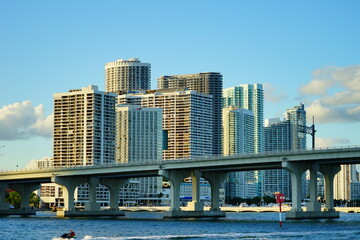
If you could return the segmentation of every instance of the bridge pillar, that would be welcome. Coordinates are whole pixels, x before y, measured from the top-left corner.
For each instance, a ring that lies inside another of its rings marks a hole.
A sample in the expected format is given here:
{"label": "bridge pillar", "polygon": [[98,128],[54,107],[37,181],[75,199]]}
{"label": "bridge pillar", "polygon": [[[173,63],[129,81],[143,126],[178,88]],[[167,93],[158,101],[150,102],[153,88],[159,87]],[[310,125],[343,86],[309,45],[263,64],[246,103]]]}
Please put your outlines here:
{"label": "bridge pillar", "polygon": [[100,183],[106,186],[108,189],[110,193],[110,210],[118,210],[119,208],[119,189],[129,183],[129,179],[122,179],[112,178],[109,178],[105,179],[100,179]]}
{"label": "bridge pillar", "polygon": [[8,187],[8,185],[6,184],[0,184],[0,210],[9,210],[9,203],[6,202],[6,190]]}
{"label": "bridge pillar", "polygon": [[180,188],[181,184],[185,178],[190,176],[191,173],[189,171],[173,170],[160,170],[158,175],[162,176],[170,182],[171,192],[171,211],[180,211]]}
{"label": "bridge pillar", "polygon": [[325,211],[334,211],[334,187],[333,185],[335,176],[341,169],[340,165],[321,165],[319,171],[324,175],[325,183],[325,193],[326,207]]}
{"label": "bridge pillar", "polygon": [[99,211],[100,209],[100,204],[97,203],[96,200],[97,187],[99,183],[99,179],[97,178],[89,178],[87,181],[89,188],[89,202],[85,204],[85,210],[88,211]]}
{"label": "bridge pillar", "polygon": [[290,172],[291,177],[292,189],[292,207],[291,211],[294,212],[301,212],[302,210],[301,206],[302,180],[302,176],[305,171],[311,167],[307,164],[302,163],[286,162],[282,162],[282,167]]}
{"label": "bridge pillar", "polygon": [[220,187],[221,183],[225,180],[228,174],[226,173],[207,172],[203,172],[203,177],[210,183],[211,189],[211,206],[210,210],[213,211],[220,211],[220,203],[219,205],[220,199],[219,197],[220,193]]}
{"label": "bridge pillar", "polygon": [[40,184],[34,183],[25,183],[21,184],[10,184],[9,187],[14,190],[18,192],[21,196],[21,204],[20,208],[23,209],[29,209],[30,207],[30,196],[33,191],[40,188]]}
{"label": "bridge pillar", "polygon": [[193,171],[191,172],[192,186],[192,202],[189,202],[188,204],[188,208],[192,211],[203,211],[203,203],[201,203],[200,196],[200,179],[202,175],[201,172],[197,171]]}
{"label": "bridge pillar", "polygon": [[319,165],[315,164],[313,164],[309,170],[310,174],[310,182],[309,186],[310,194],[310,200],[307,204],[306,207],[307,211],[321,211],[321,203],[317,201],[318,194],[317,189],[317,177],[319,169]]}
{"label": "bridge pillar", "polygon": [[51,180],[52,182],[60,185],[63,186],[64,204],[64,211],[73,211],[75,210],[74,205],[74,191],[78,185],[86,183],[87,179],[84,177],[63,177],[53,176]]}

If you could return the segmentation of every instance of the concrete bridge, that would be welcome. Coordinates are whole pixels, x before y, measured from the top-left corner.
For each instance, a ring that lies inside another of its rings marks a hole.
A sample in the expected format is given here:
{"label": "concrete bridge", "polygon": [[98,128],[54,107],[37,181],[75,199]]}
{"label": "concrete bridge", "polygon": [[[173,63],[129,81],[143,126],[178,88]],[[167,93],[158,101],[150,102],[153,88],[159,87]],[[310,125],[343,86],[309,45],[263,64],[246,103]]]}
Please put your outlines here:
{"label": "concrete bridge", "polygon": [[[360,147],[344,147],[340,148],[295,151],[229,156],[206,156],[197,158],[176,160],[170,160],[144,164],[120,164],[63,168],[57,168],[42,170],[31,170],[0,172],[0,210],[6,213],[9,205],[5,202],[5,188],[12,188],[21,194],[22,198],[21,208],[25,210],[29,208],[29,197],[31,192],[39,188],[41,183],[56,183],[64,187],[64,194],[65,204],[63,216],[84,215],[116,215],[121,214],[118,210],[118,192],[121,187],[127,184],[129,178],[140,177],[162,176],[170,182],[172,191],[170,211],[164,213],[164,217],[221,217],[226,215],[219,207],[219,190],[221,182],[226,178],[228,172],[238,171],[272,169],[285,169],[290,172],[292,183],[292,209],[287,214],[287,218],[334,218],[339,217],[339,213],[334,209],[333,200],[333,181],[335,176],[340,170],[340,164],[360,164]],[[89,204],[83,213],[76,212],[74,206],[74,192],[76,187],[84,183],[89,183]],[[192,202],[190,202],[186,212],[180,209],[180,185],[185,177],[192,176]],[[107,186],[110,192],[110,211],[99,213],[100,208],[96,201],[96,187],[98,183]],[[211,185],[211,206],[210,211],[204,211],[204,207],[200,201],[199,178],[205,178]],[[301,207],[301,177],[306,170],[310,170],[310,200],[304,212]],[[321,207],[317,199],[317,171],[324,175],[326,190],[325,194],[326,204],[325,210],[321,212]]]}

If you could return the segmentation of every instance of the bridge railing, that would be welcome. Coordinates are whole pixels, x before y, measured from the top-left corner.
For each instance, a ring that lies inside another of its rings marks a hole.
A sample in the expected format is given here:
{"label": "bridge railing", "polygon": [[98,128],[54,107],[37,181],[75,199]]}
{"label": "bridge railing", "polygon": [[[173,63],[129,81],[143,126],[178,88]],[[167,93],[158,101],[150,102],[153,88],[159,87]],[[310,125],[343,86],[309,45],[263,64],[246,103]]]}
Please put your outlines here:
{"label": "bridge railing", "polygon": [[256,153],[248,153],[225,155],[210,155],[194,156],[190,158],[173,159],[157,161],[142,163],[143,162],[133,163],[106,163],[95,165],[89,165],[65,166],[52,166],[45,169],[32,169],[28,168],[7,170],[0,170],[1,173],[7,173],[22,172],[32,170],[43,171],[62,170],[74,170],[86,168],[91,168],[95,169],[98,168],[132,166],[148,165],[159,164],[159,165],[167,163],[170,161],[173,162],[186,162],[190,161],[194,162],[204,160],[216,160],[236,158],[243,157],[249,157],[270,156],[296,154],[307,153],[312,152],[337,151],[341,150],[348,151],[352,149],[355,150],[359,150],[360,146],[358,145],[351,145],[347,146],[323,147],[319,147],[315,149],[289,150],[280,151],[276,151]]}

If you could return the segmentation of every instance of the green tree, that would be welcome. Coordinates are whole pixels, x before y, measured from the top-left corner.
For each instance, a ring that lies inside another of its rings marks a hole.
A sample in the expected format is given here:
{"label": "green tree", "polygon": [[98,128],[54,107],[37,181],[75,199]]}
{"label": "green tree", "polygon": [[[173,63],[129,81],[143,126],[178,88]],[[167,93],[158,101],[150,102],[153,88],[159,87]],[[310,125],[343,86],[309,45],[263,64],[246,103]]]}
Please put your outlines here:
{"label": "green tree", "polygon": [[35,208],[39,208],[40,200],[39,196],[37,196],[33,191],[30,196],[30,206],[34,207]]}
{"label": "green tree", "polygon": [[14,191],[10,192],[6,198],[6,201],[13,206],[15,207],[13,208],[19,209],[21,205],[21,196],[18,192]]}

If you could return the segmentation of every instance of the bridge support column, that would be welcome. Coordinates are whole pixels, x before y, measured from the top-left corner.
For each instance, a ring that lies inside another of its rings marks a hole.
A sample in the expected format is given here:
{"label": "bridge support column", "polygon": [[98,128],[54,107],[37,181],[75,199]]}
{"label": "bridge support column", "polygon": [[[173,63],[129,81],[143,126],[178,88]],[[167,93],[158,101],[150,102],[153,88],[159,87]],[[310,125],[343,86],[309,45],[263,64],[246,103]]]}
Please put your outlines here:
{"label": "bridge support column", "polygon": [[170,181],[171,190],[171,211],[180,211],[180,186],[181,184],[185,178],[190,176],[190,172],[188,171],[174,170],[160,170],[158,175],[162,176],[169,181]]}
{"label": "bridge support column", "polygon": [[9,187],[14,190],[18,192],[21,196],[21,204],[20,208],[23,209],[30,209],[30,196],[33,191],[40,188],[40,184],[30,183],[25,183],[23,184],[10,184]]}
{"label": "bridge support column", "polygon": [[310,201],[307,203],[306,208],[308,212],[311,211],[321,211],[321,203],[317,201],[318,194],[317,189],[317,178],[319,169],[319,165],[315,164],[313,164],[309,170],[310,174],[310,182],[309,186],[310,194]]}
{"label": "bridge support column", "polygon": [[302,176],[304,172],[308,169],[309,169],[309,165],[301,163],[286,162],[282,162],[282,167],[290,172],[291,177],[292,189],[292,207],[291,211],[294,212],[300,212],[302,211],[301,207],[301,203],[302,183]]}
{"label": "bridge support column", "polygon": [[110,210],[118,210],[119,208],[119,189],[129,183],[129,179],[122,179],[110,178],[108,179],[100,179],[100,183],[106,186],[108,189],[110,193]]}
{"label": "bridge support column", "polygon": [[340,165],[321,165],[320,168],[320,172],[324,175],[325,183],[325,193],[326,207],[325,211],[334,211],[334,187],[333,185],[335,176],[341,169]]}
{"label": "bridge support column", "polygon": [[9,210],[9,203],[6,202],[6,190],[8,187],[8,185],[6,184],[0,184],[0,211],[3,210]]}
{"label": "bridge support column", "polygon": [[200,196],[200,184],[201,172],[197,171],[193,171],[191,172],[192,186],[192,202],[189,202],[188,205],[189,210],[194,211],[203,211],[203,203],[201,203]]}
{"label": "bridge support column", "polygon": [[221,183],[225,180],[228,174],[226,173],[207,172],[203,172],[203,177],[210,183],[211,189],[211,206],[210,210],[213,211],[220,211],[220,203],[219,205],[220,199],[219,197],[220,193],[220,187]]}
{"label": "bridge support column", "polygon": [[64,211],[73,211],[75,210],[74,205],[74,191],[78,185],[86,183],[87,179],[84,177],[61,177],[53,176],[52,178],[52,182],[60,185],[63,186],[64,204]]}
{"label": "bridge support column", "polygon": [[96,200],[97,187],[99,183],[99,179],[97,178],[89,178],[87,181],[89,188],[89,201],[86,205],[85,203],[85,210],[88,211],[99,211],[100,209],[100,204],[97,203]]}

